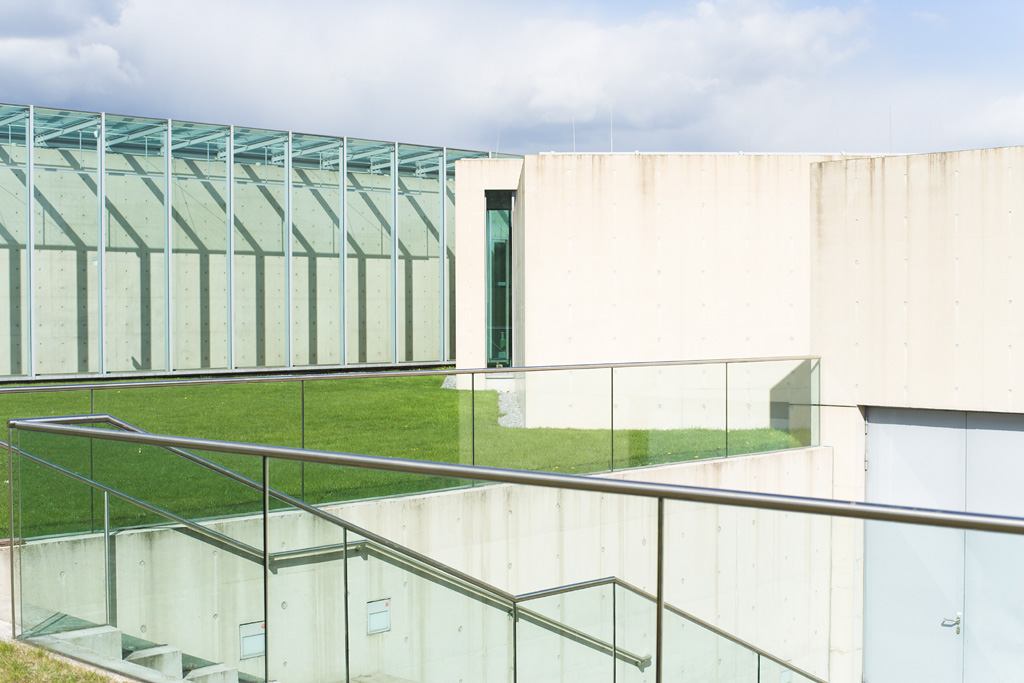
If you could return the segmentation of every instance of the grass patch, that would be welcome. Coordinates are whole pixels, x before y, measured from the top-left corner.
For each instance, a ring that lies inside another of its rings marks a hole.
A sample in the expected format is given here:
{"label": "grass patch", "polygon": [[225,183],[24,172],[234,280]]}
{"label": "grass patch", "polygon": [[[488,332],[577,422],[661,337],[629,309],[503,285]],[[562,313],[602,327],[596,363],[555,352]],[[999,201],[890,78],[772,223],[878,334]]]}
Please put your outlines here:
{"label": "grass patch", "polygon": [[40,649],[21,643],[0,641],[0,683],[112,683],[113,679],[51,655]]}
{"label": "grass patch", "polygon": [[[531,470],[585,473],[802,446],[800,438],[775,429],[730,431],[712,429],[634,430],[535,428],[499,427],[498,393],[491,391],[472,392],[443,389],[439,375],[389,378],[345,378],[335,381],[271,382],[0,395],[0,414],[6,418],[106,412],[152,432],[342,452]],[[189,519],[260,512],[263,504],[259,493],[157,448],[20,431],[15,442],[24,450]],[[20,483],[21,533],[26,537],[102,529],[102,494],[37,465],[24,461],[13,478]],[[353,468],[271,461],[271,485],[314,504],[436,489],[464,483],[447,479]],[[262,462],[256,457],[204,452],[206,457],[257,481],[262,477]],[[135,526],[164,520],[120,500],[110,505],[115,526]],[[0,532],[7,536],[7,504],[0,506]]]}

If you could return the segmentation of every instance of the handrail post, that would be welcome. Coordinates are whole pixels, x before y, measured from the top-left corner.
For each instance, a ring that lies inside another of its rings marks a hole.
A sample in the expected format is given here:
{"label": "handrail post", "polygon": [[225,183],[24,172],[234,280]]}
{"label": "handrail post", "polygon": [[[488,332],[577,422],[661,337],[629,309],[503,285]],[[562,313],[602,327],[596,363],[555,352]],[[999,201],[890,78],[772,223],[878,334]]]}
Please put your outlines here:
{"label": "handrail post", "polygon": [[109,496],[108,491],[103,491],[103,509],[105,568],[105,592],[106,624],[112,626],[117,626],[116,568],[116,551],[110,529]]}
{"label": "handrail post", "polygon": [[655,682],[661,683],[663,679],[663,619],[665,606],[664,585],[664,504],[666,500],[662,497],[658,497],[657,530],[658,535],[657,544],[657,583],[656,592],[657,600],[656,629],[656,643]]}
{"label": "handrail post", "polygon": [[265,680],[271,680],[270,671],[270,630],[269,626],[270,600],[269,584],[270,580],[270,567],[269,508],[270,503],[269,490],[269,476],[270,460],[269,456],[263,456],[262,461],[263,527],[263,562],[264,570],[263,574],[264,640]]}
{"label": "handrail post", "polygon": [[609,397],[610,405],[610,440],[610,471],[615,471],[614,448],[615,439],[614,416],[614,368],[609,368],[610,378],[610,393]]}
{"label": "handrail post", "polygon": [[343,552],[343,605],[345,629],[344,630],[345,654],[345,679],[346,683],[350,683],[351,679],[350,634],[349,595],[348,550],[348,530],[343,527],[342,530]]}
{"label": "handrail post", "polygon": [[476,373],[470,374],[471,380],[471,442],[471,464],[475,467],[475,453],[476,449],[475,428],[475,379]]}
{"label": "handrail post", "polygon": [[10,590],[12,637],[18,637],[17,627],[18,621],[15,600],[15,526],[14,503],[14,490],[15,480],[13,462],[13,454],[14,450],[11,436],[12,430],[9,424],[7,429],[8,461],[8,491],[9,515],[8,520],[10,535],[9,553],[10,557]]}
{"label": "handrail post", "polygon": [[512,622],[512,677],[513,683],[518,683],[518,655],[517,646],[518,624],[518,603],[514,602],[512,606],[511,620]]}
{"label": "handrail post", "polygon": [[612,661],[612,682],[616,683],[617,679],[617,663],[618,659],[617,636],[617,589],[618,587],[616,583],[611,583],[612,595],[612,646],[613,650]]}
{"label": "handrail post", "polygon": [[[300,380],[300,393],[301,415],[301,445],[302,449],[306,449],[305,428],[305,411],[304,388],[305,380]],[[300,498],[304,503],[305,499],[305,462],[300,462]]]}
{"label": "handrail post", "polygon": [[724,365],[724,403],[725,431],[725,450],[724,457],[729,457],[729,420],[728,416],[729,406],[728,364],[727,361]]}

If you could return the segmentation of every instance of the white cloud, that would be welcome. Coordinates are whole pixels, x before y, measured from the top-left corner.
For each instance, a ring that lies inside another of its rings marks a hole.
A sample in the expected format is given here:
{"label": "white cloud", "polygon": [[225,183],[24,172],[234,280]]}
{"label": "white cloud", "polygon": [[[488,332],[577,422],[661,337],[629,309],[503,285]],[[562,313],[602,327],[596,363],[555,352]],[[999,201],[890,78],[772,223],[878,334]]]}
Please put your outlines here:
{"label": "white cloud", "polygon": [[[890,63],[870,62],[872,21],[884,21],[870,3],[795,10],[782,1],[710,0],[627,17],[589,14],[587,4],[453,0],[342,3],[325,0],[176,0],[172,5],[156,0],[88,1],[59,36],[0,39],[0,59],[10,67],[0,74],[0,89],[10,101],[144,115],[491,149],[500,133],[503,151],[569,149],[574,119],[580,150],[607,150],[610,111],[614,108],[616,146],[623,149],[791,151],[886,150],[888,138],[886,106],[895,104],[914,136],[927,117],[930,129],[969,138],[967,121],[997,99],[980,87],[971,92],[976,106],[949,102],[950,82],[919,83],[915,74]],[[35,21],[76,3],[62,0],[34,13]],[[1013,114],[988,114],[987,129],[1013,123]],[[1012,105],[993,105],[997,111],[1012,111]]]}
{"label": "white cloud", "polygon": [[120,88],[128,87],[138,79],[131,66],[123,64],[116,49],[108,45],[96,43],[73,45],[63,40],[54,38],[0,38],[0,63],[19,67],[0,71],[0,92],[19,92],[30,103],[46,104],[56,102],[65,103],[83,95],[92,96],[109,94]]}

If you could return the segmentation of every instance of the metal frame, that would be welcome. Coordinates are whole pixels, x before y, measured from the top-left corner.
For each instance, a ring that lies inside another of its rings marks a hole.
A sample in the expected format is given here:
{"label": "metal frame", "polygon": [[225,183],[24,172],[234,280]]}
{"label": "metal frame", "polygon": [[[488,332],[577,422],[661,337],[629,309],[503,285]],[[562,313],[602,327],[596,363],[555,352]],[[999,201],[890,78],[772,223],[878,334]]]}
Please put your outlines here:
{"label": "metal frame", "polygon": [[34,125],[35,111],[33,106],[29,106],[25,137],[26,159],[26,205],[27,225],[26,264],[28,299],[28,347],[27,352],[28,376],[34,378],[36,374],[36,345],[35,312],[36,302],[34,282],[35,248],[35,236],[34,197],[35,193],[34,174],[35,170],[34,155]]}
{"label": "metal frame", "polygon": [[227,233],[226,266],[227,282],[226,286],[227,348],[227,367],[231,370],[236,369],[235,360],[235,342],[234,287],[235,283],[234,270],[234,254],[235,250],[234,233],[234,149],[235,125],[230,125],[228,133],[226,179],[226,213]]}
{"label": "metal frame", "polygon": [[[502,368],[449,368],[434,370],[394,370],[344,373],[344,377],[365,379],[369,378],[493,374],[507,374],[511,372],[534,372],[682,366],[794,361],[820,361],[820,356],[790,356],[688,360],[562,365],[545,365]],[[18,393],[74,391],[167,386],[195,386],[228,383],[236,384],[303,381],[338,380],[340,375],[334,373],[312,373],[308,374],[292,374],[185,379],[154,379],[117,382],[79,382],[68,384],[13,386],[0,386],[0,394]]]}
{"label": "metal frame", "polygon": [[171,271],[173,262],[172,254],[173,236],[173,201],[172,197],[173,185],[172,177],[173,173],[173,155],[171,151],[172,137],[172,119],[167,119],[166,124],[164,152],[164,222],[164,288],[165,350],[165,371],[173,372],[174,358],[173,352],[174,346],[173,313],[172,308],[173,276]]}
{"label": "metal frame", "polygon": [[[270,163],[285,166],[286,250],[293,252],[291,240],[294,215],[292,179],[294,132],[262,131],[260,139],[235,138],[249,130],[229,125],[206,130],[207,124],[142,118],[127,128],[119,119],[108,127],[106,113],[45,111],[45,116],[62,116],[57,128],[36,136],[38,114],[31,104],[0,121],[1,125],[25,118],[26,188],[26,305],[25,362],[21,374],[3,376],[11,380],[40,378],[37,323],[49,313],[40,310],[36,295],[35,184],[36,144],[57,147],[68,144],[68,136],[89,126],[99,126],[96,145],[97,215],[97,294],[89,300],[98,302],[97,325],[88,342],[96,348],[94,362],[90,353],[90,370],[46,373],[48,380],[84,376],[161,376],[175,372],[193,374],[216,372],[222,367],[231,372],[238,368],[235,314],[238,298],[235,288],[235,156],[275,144],[285,143],[287,152],[271,156]],[[141,153],[141,138],[163,135],[164,177],[164,234],[164,349],[162,369],[110,371],[108,306],[115,303],[107,293],[107,261],[106,152],[113,145],[123,145],[125,154]],[[226,359],[210,363],[217,368],[203,368],[201,359],[194,368],[176,368],[176,349],[181,342],[175,333],[174,197],[173,184],[175,149],[191,158],[200,158],[199,147],[225,137],[224,148],[215,155],[225,167],[225,203],[227,242],[225,261]],[[400,358],[400,233],[399,176],[402,144],[395,142],[362,141],[353,153],[349,138],[342,138],[339,159],[323,163],[323,168],[339,172],[340,241],[337,257],[340,261],[338,346],[341,357],[338,364],[300,367],[345,368],[363,364],[349,361],[348,258],[348,173],[354,166],[372,171],[374,157],[381,170],[389,166],[390,183],[379,191],[391,194],[388,208],[391,252],[389,331],[376,340],[375,352],[386,360],[380,364],[399,365],[406,362]],[[450,299],[447,286],[452,274],[445,256],[449,247],[446,224],[451,217],[446,205],[448,169],[457,159],[485,157],[488,153],[424,146],[419,155],[406,159],[428,164],[415,172],[435,167],[432,158],[437,157],[439,272],[436,292],[438,312],[424,314],[439,326],[436,359],[409,361],[418,365],[449,362],[451,351],[448,332]],[[288,362],[256,369],[273,371],[295,367],[293,264],[286,258],[288,286],[287,335],[284,341]],[[176,123],[183,127],[178,139],[174,139]],[[114,137],[107,139],[109,127]]]}
{"label": "metal frame", "polygon": [[100,374],[104,374],[106,370],[106,289],[106,239],[107,231],[105,222],[106,217],[106,187],[105,183],[106,169],[106,113],[100,113],[99,126],[96,143],[97,205],[98,216],[97,223],[97,289],[98,309],[97,320],[98,346],[97,350],[98,366]]}

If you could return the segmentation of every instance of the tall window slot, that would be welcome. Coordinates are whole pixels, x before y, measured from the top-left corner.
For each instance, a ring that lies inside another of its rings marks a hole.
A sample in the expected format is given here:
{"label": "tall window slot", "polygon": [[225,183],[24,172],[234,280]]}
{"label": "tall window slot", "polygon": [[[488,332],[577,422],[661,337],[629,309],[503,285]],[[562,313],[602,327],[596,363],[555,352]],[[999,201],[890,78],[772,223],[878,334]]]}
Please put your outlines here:
{"label": "tall window slot", "polygon": [[512,218],[516,193],[509,191],[486,191],[487,211],[487,246],[486,307],[487,367],[507,367],[512,365],[512,290],[511,286],[512,268]]}

